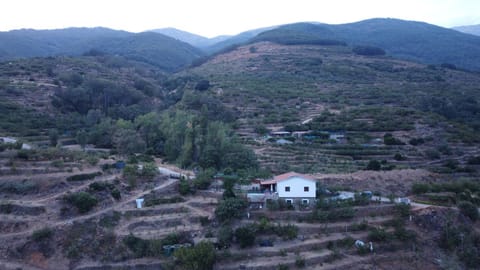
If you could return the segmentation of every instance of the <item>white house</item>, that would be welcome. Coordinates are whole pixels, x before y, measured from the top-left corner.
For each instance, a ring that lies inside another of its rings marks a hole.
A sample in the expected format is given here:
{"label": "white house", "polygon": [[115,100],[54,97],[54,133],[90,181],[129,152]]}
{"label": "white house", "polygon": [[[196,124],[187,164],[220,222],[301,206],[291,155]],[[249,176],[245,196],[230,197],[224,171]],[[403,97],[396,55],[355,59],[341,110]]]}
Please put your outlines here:
{"label": "white house", "polygon": [[278,198],[284,200],[288,203],[292,203],[297,202],[304,204],[309,204],[314,203],[316,196],[316,181],[313,177],[293,172],[289,172],[281,175],[275,176],[273,179],[264,181],[261,182],[261,186],[266,189],[270,190],[270,192],[278,194]]}

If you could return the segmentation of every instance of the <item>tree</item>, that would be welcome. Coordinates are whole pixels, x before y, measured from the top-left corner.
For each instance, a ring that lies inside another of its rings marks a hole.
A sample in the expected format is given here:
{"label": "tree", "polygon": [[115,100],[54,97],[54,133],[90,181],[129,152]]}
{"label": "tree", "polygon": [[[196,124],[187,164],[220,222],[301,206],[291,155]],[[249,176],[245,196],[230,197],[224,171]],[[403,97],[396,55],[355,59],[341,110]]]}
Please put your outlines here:
{"label": "tree", "polygon": [[203,91],[208,90],[210,87],[210,82],[207,80],[202,80],[198,82],[195,87],[196,90]]}
{"label": "tree", "polygon": [[379,171],[381,169],[381,165],[379,161],[377,160],[370,160],[366,168],[366,170],[370,170]]}
{"label": "tree", "polygon": [[188,181],[184,178],[182,177],[179,182],[179,193],[182,195],[186,195],[190,193],[191,191],[190,185]]}
{"label": "tree", "polygon": [[225,248],[226,248],[230,247],[233,237],[233,231],[231,227],[229,226],[223,226],[219,229],[217,237],[219,246]]}
{"label": "tree", "polygon": [[50,146],[54,146],[53,147],[57,145],[58,141],[59,133],[58,135],[58,130],[56,129],[51,129],[50,131],[49,129],[49,134]]}
{"label": "tree", "polygon": [[196,270],[208,270],[212,269],[216,259],[216,256],[214,246],[209,242],[205,242],[203,241],[193,247],[189,248],[181,248],[175,251],[174,256],[178,259],[181,269]]}
{"label": "tree", "polygon": [[138,134],[134,129],[128,129],[118,128],[114,135],[113,140],[115,147],[120,154],[126,154],[143,153],[146,149],[146,145],[144,141]]}
{"label": "tree", "polygon": [[220,221],[229,221],[234,218],[238,218],[243,216],[244,214],[244,210],[247,206],[247,204],[244,200],[237,198],[226,198],[219,203],[215,211],[215,213],[217,217]]}
{"label": "tree", "polygon": [[69,195],[65,197],[65,201],[76,207],[80,213],[85,213],[91,210],[97,203],[98,202],[96,198],[90,194],[86,192],[78,192]]}
{"label": "tree", "polygon": [[242,248],[248,247],[253,245],[255,241],[255,231],[253,227],[249,225],[245,225],[245,226],[237,228],[235,231],[235,236],[240,245],[241,249]]}
{"label": "tree", "polygon": [[202,190],[203,190],[207,189],[210,185],[214,176],[215,172],[216,171],[210,168],[205,170],[204,170],[198,174],[194,181],[194,184],[195,188]]}
{"label": "tree", "polygon": [[76,140],[79,145],[83,148],[81,149],[85,149],[86,144],[88,140],[88,135],[86,131],[85,130],[81,130],[77,132],[76,136]]}

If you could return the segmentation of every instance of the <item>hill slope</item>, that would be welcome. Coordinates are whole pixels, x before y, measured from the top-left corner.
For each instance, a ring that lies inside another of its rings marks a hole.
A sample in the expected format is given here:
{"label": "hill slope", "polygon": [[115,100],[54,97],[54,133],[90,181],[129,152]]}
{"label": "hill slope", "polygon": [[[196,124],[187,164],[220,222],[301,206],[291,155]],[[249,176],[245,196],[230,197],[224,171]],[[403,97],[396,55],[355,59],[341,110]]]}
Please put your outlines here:
{"label": "hill slope", "polygon": [[294,39],[313,40],[317,39],[326,40],[336,40],[345,42],[352,46],[363,45],[375,46],[384,49],[389,55],[428,64],[435,64],[450,63],[466,69],[480,70],[480,37],[464,34],[457,31],[432,25],[426,23],[393,19],[372,19],[354,23],[335,25],[302,23],[287,25],[259,34],[253,41],[270,41],[279,42]]}
{"label": "hill slope", "polygon": [[[238,133],[255,148],[264,166],[276,172],[291,170],[306,172],[318,171],[325,172],[354,171],[365,168],[369,160],[377,158],[412,168],[421,168],[442,165],[445,161],[440,155],[428,156],[433,153],[439,153],[437,147],[452,143],[450,147],[464,152],[458,158],[461,164],[465,164],[469,155],[477,150],[455,144],[466,142],[476,144],[475,130],[480,127],[478,112],[480,108],[478,85],[480,78],[477,74],[378,56],[373,57],[357,55],[348,46],[283,45],[267,42],[260,42],[242,46],[229,52],[218,55],[202,65],[179,74],[182,78],[197,77],[209,79],[210,90],[200,93],[191,86],[180,87],[175,91],[186,92],[192,91],[193,95],[185,95],[182,102],[188,107],[208,98],[195,96],[209,96],[236,110]],[[313,140],[294,137],[289,138],[293,143],[281,141],[277,142],[275,138],[265,141],[262,136],[272,131],[314,131]],[[383,136],[389,132],[400,138],[402,147],[385,145]],[[408,144],[411,139],[428,137],[433,140],[424,146],[414,147]],[[399,162],[392,159],[396,153],[409,158],[405,161]],[[336,132],[347,137],[346,141],[334,139]]]}
{"label": "hill slope", "polygon": [[77,56],[93,49],[100,50],[106,53],[122,55],[132,59],[143,61],[156,65],[168,71],[172,71],[190,64],[190,62],[202,55],[200,51],[190,45],[160,34],[150,33],[145,33],[135,34],[123,31],[119,31],[103,28],[66,28],[68,29],[50,30],[18,30],[0,33],[0,60],[4,61],[12,59],[30,57],[39,57],[62,55]]}

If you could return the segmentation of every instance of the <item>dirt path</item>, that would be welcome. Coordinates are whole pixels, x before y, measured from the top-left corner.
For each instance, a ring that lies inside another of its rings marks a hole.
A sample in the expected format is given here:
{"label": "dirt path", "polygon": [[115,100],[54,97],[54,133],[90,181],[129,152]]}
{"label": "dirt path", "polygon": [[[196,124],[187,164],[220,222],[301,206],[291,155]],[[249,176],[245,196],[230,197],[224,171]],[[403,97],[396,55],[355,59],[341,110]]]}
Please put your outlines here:
{"label": "dirt path", "polygon": [[[72,223],[86,220],[114,210],[122,210],[126,205],[130,204],[134,204],[136,198],[141,197],[151,192],[153,190],[145,190],[147,191],[138,192],[134,193],[124,200],[118,203],[99,210],[86,215],[83,215],[59,221],[48,221],[43,222],[31,227],[27,230],[20,232],[0,235],[0,239],[5,239],[24,235],[33,233],[33,231],[37,230],[46,226],[52,228],[74,224]],[[162,189],[167,187],[179,181],[175,179],[170,179],[158,186],[153,189],[154,191]]]}

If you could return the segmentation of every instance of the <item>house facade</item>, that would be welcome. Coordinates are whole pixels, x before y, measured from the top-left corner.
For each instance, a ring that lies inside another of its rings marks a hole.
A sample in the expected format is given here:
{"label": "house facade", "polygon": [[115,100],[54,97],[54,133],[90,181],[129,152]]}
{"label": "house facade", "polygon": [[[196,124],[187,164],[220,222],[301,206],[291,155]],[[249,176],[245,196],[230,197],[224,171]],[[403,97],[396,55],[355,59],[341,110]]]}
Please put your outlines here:
{"label": "house facade", "polygon": [[273,179],[264,181],[261,182],[261,187],[264,189],[276,194],[279,200],[283,200],[287,203],[293,204],[296,203],[306,204],[310,204],[314,203],[316,196],[316,181],[313,177],[293,172],[289,172],[281,175],[275,176]]}

